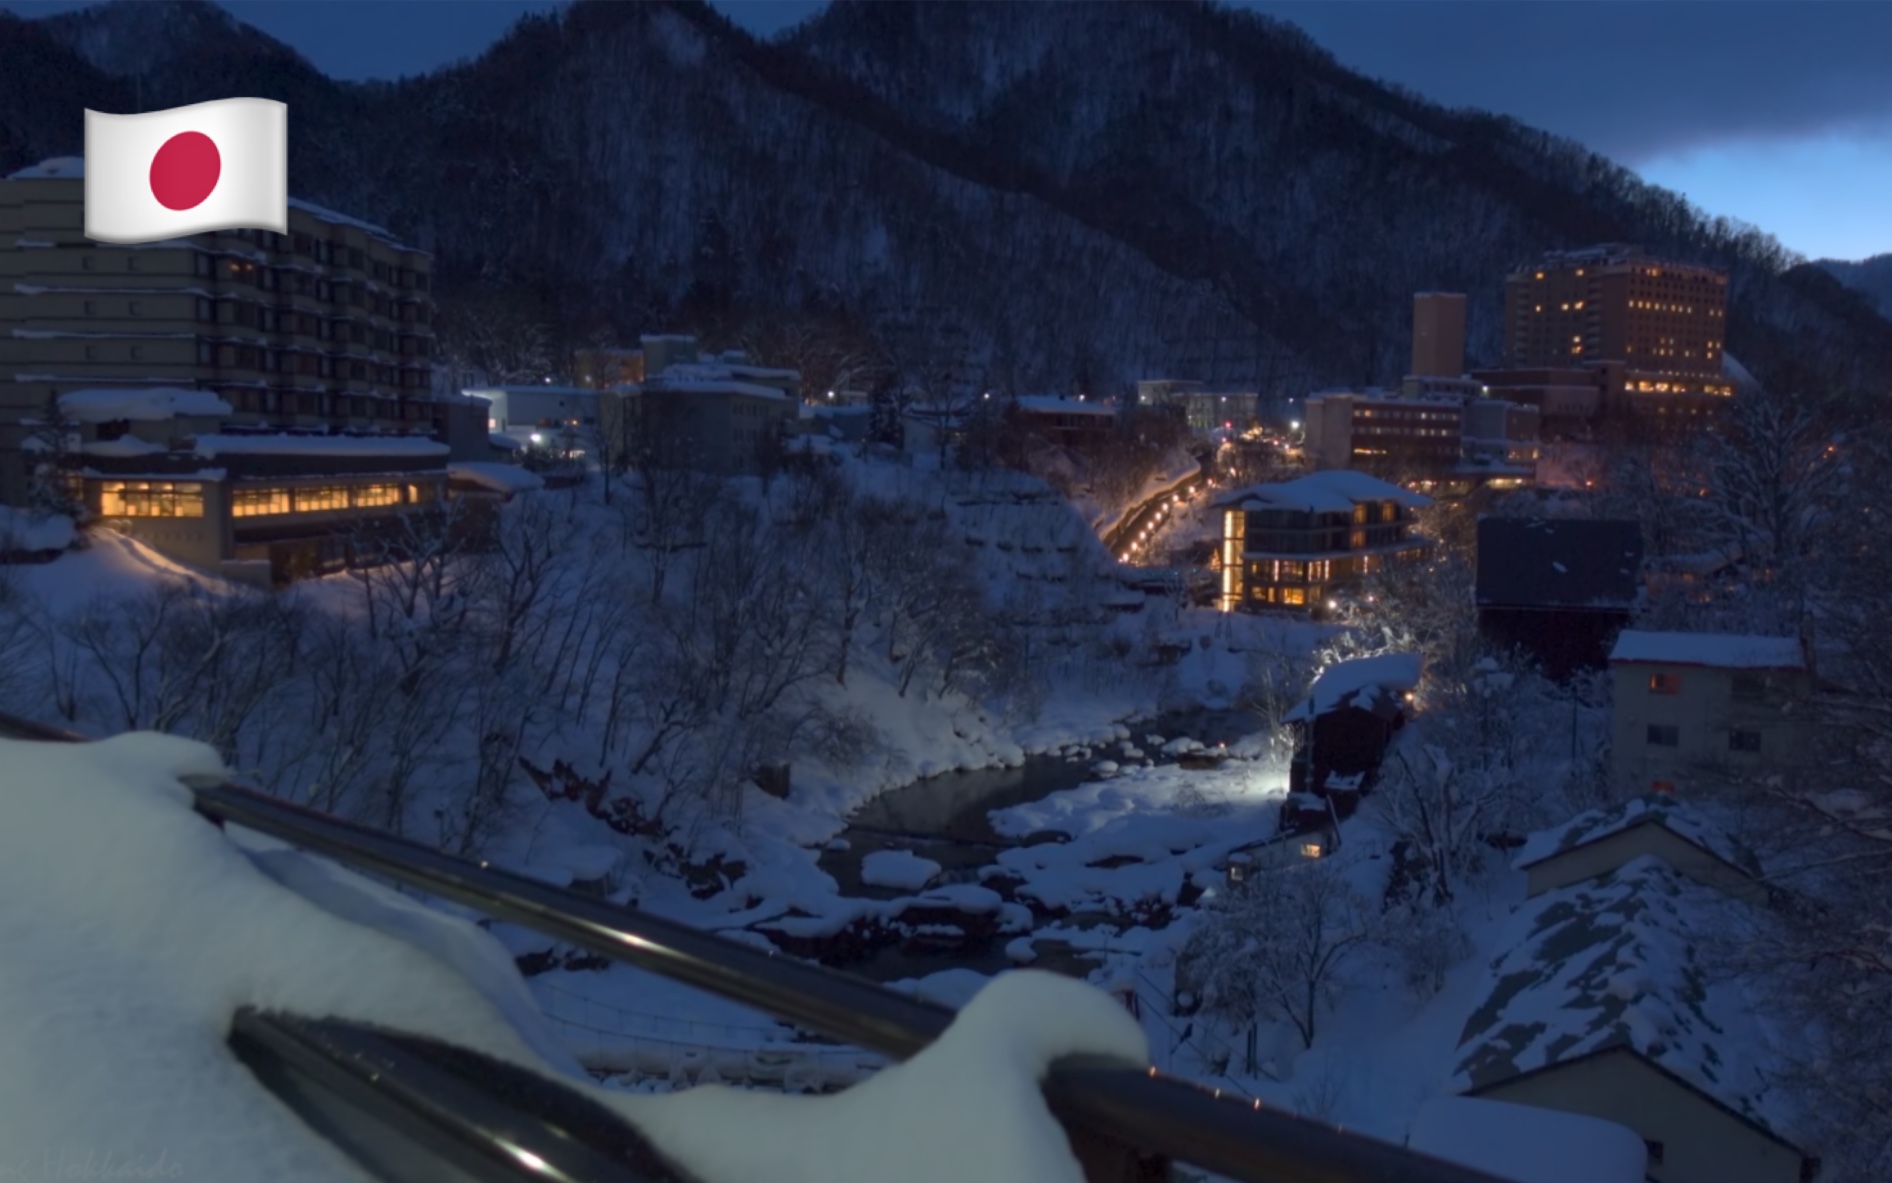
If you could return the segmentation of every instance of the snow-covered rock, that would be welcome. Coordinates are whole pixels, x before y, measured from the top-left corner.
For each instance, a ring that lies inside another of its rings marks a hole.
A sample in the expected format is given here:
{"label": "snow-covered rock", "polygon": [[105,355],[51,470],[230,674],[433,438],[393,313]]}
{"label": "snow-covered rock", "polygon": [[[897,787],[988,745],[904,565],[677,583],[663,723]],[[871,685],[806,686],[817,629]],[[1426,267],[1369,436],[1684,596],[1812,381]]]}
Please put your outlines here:
{"label": "snow-covered rock", "polygon": [[940,873],[941,865],[904,850],[884,850],[870,853],[862,859],[861,882],[870,885],[916,891],[925,887]]}

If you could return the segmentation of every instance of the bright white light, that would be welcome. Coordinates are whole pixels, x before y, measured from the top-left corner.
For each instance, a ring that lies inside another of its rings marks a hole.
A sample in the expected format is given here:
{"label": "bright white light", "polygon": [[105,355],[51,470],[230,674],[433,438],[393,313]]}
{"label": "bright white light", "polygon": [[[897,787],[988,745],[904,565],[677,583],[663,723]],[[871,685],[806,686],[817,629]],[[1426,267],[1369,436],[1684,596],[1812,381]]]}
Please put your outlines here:
{"label": "bright white light", "polygon": [[1301,426],[1300,420],[1292,420],[1290,423],[1291,430],[1299,430]]}
{"label": "bright white light", "polygon": [[535,432],[530,435],[531,442],[535,443],[541,443],[543,442],[541,434]]}
{"label": "bright white light", "polygon": [[1337,609],[1337,602],[1333,600],[1329,600],[1327,603],[1327,607],[1329,610],[1333,610]]}

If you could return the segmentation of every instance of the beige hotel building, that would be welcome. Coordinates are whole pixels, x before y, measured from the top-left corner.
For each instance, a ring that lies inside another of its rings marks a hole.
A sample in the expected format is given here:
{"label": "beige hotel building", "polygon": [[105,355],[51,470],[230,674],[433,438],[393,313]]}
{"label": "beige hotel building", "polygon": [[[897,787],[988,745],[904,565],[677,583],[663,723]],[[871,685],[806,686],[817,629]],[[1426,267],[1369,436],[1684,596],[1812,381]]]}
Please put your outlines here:
{"label": "beige hotel building", "polygon": [[447,494],[449,459],[483,459],[489,454],[483,408],[464,398],[433,394],[432,257],[368,223],[292,199],[288,234],[251,230],[211,233],[138,247],[99,244],[83,236],[83,161],[60,157],[0,179],[0,501],[21,504],[32,482],[56,472],[93,515],[182,561],[261,583],[336,568],[398,515],[437,506]]}

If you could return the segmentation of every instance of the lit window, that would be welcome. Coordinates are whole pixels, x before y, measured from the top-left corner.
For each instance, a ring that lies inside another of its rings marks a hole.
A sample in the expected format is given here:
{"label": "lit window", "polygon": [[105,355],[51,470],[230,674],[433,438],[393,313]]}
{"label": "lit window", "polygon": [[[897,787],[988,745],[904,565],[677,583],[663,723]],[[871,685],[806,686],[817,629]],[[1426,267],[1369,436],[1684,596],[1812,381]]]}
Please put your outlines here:
{"label": "lit window", "polygon": [[1679,695],[1681,688],[1681,680],[1680,675],[1667,673],[1656,673],[1649,676],[1649,689],[1652,694],[1667,695]]}
{"label": "lit window", "polygon": [[157,517],[200,518],[204,516],[203,486],[199,484],[158,481],[106,481],[100,487],[102,517]]}
{"label": "lit window", "polygon": [[1325,852],[1322,845],[1318,840],[1302,843],[1301,854],[1306,857],[1313,858],[1321,858]]}
{"label": "lit window", "polygon": [[236,489],[233,494],[231,512],[233,517],[264,516],[292,512],[289,490],[280,488]]}

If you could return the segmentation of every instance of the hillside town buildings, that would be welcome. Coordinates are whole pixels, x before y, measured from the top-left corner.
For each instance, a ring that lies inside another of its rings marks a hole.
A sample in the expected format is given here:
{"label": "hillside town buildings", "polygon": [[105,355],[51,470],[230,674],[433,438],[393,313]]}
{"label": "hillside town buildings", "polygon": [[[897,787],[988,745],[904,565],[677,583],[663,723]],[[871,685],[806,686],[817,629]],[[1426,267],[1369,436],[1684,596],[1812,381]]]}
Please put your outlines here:
{"label": "hillside town buildings", "polygon": [[1735,391],[1725,357],[1728,275],[1719,269],[1647,256],[1639,245],[1607,244],[1579,250],[1551,252],[1511,273],[1506,280],[1503,363],[1499,368],[1474,374],[1497,395],[1541,407],[1547,433],[1558,438],[1592,438],[1613,424],[1638,423],[1653,431],[1683,431],[1698,425]]}
{"label": "hillside town buildings", "polygon": [[53,484],[93,514],[176,558],[247,579],[279,579],[339,565],[398,517],[438,507],[447,491],[449,461],[489,456],[485,418],[472,400],[433,394],[432,258],[378,226],[292,198],[288,234],[249,230],[203,234],[155,244],[118,246],[94,243],[83,235],[83,161],[62,157],[15,173],[0,183],[0,501],[21,504]]}

